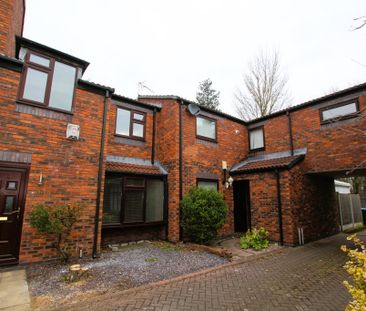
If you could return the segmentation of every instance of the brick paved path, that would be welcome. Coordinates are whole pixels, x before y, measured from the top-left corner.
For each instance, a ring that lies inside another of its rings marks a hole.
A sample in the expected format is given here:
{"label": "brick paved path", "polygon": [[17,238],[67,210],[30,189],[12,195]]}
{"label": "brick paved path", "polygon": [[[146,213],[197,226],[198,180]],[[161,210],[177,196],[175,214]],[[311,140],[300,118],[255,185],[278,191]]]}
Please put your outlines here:
{"label": "brick paved path", "polygon": [[106,311],[117,310],[262,310],[343,310],[350,297],[341,283],[347,277],[342,268],[346,257],[339,251],[339,246],[344,243],[345,235],[341,234],[336,236],[300,247],[294,248],[287,248],[282,252],[249,262],[222,268],[216,271],[163,285],[149,287],[132,291],[106,294],[78,304],[71,307],[65,307],[57,310],[101,310]]}

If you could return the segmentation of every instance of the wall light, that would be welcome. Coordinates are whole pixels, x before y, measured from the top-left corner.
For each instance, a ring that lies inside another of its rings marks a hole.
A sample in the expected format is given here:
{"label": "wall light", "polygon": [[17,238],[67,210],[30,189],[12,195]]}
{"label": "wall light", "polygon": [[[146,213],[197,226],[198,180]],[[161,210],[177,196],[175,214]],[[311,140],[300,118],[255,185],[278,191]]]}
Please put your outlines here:
{"label": "wall light", "polygon": [[224,174],[223,183],[224,185],[226,182],[226,175],[227,167],[227,163],[226,161],[222,161],[222,169]]}

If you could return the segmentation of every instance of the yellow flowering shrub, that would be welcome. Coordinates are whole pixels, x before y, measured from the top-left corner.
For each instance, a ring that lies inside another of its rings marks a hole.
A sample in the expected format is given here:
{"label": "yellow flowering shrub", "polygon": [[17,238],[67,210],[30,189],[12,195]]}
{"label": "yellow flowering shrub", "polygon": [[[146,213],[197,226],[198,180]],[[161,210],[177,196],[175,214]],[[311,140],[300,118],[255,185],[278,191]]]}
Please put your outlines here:
{"label": "yellow flowering shrub", "polygon": [[350,301],[346,308],[346,311],[362,311],[366,310],[366,252],[364,243],[354,234],[347,237],[347,241],[348,240],[353,242],[355,247],[354,249],[346,247],[345,245],[341,245],[341,250],[348,254],[348,260],[344,266],[345,270],[351,275],[354,284],[350,284],[347,280],[343,282],[348,291],[352,297],[352,301]]}

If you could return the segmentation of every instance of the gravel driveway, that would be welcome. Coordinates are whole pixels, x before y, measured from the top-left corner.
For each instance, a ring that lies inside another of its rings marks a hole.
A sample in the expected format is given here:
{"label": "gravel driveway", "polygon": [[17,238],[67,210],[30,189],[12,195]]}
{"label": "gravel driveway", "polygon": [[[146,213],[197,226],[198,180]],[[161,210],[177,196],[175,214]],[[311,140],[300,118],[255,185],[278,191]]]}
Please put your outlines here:
{"label": "gravel driveway", "polygon": [[97,293],[110,292],[117,290],[125,289],[177,276],[207,268],[227,263],[227,259],[205,252],[195,251],[191,251],[184,248],[178,248],[166,243],[146,243],[128,247],[117,252],[104,252],[99,260],[85,259],[80,262],[82,266],[89,268],[89,275],[84,279],[75,283],[65,283],[64,276],[68,270],[68,266],[62,265],[58,263],[46,263],[30,265],[27,269],[27,276],[34,307],[40,307],[52,304],[57,305],[65,302],[69,303],[93,296]]}

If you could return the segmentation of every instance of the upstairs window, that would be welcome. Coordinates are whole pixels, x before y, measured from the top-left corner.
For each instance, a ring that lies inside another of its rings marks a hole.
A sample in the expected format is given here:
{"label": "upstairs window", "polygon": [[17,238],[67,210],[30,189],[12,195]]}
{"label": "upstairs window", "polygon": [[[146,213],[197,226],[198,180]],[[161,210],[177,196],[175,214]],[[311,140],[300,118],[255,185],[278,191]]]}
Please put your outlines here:
{"label": "upstairs window", "polygon": [[339,104],[324,108],[320,110],[321,120],[323,122],[330,122],[355,116],[359,112],[359,108],[357,100],[353,101]]}
{"label": "upstairs window", "polygon": [[249,130],[249,137],[250,151],[257,151],[264,150],[264,131],[263,127],[259,127]]}
{"label": "upstairs window", "polygon": [[215,141],[217,140],[216,133],[216,120],[206,117],[201,116],[197,116],[196,119],[196,136],[199,138],[208,140]]}
{"label": "upstairs window", "polygon": [[145,140],[145,133],[146,113],[142,112],[130,110],[123,108],[117,108],[116,127],[116,132],[115,130],[116,135],[127,137],[140,140]]}
{"label": "upstairs window", "polygon": [[22,82],[20,91],[19,100],[31,104],[46,106],[54,109],[71,112],[72,108],[73,99],[75,87],[76,75],[77,71],[75,67],[66,64],[58,61],[52,58],[43,56],[33,52],[28,52],[25,58],[24,68]]}

